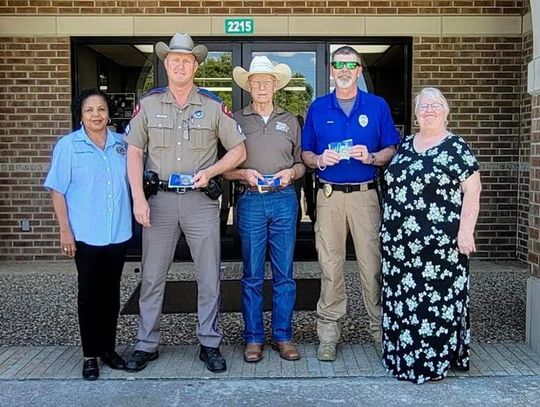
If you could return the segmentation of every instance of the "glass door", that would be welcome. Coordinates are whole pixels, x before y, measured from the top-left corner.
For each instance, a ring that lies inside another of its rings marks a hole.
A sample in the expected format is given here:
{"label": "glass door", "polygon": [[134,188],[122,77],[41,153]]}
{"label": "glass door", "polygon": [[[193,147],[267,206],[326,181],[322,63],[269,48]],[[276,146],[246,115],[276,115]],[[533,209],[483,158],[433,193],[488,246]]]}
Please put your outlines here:
{"label": "glass door", "polygon": [[[277,92],[274,100],[278,106],[296,116],[302,126],[309,106],[315,98],[325,93],[327,77],[325,65],[325,45],[321,43],[296,43],[271,41],[273,42],[260,42],[243,44],[243,65],[246,70],[254,56],[265,55],[274,63],[283,63],[288,65],[292,72],[292,79],[285,88]],[[295,182],[300,211],[297,221],[297,239],[295,253],[295,260],[311,260],[316,259],[314,240],[315,202],[315,182],[312,171],[308,171],[303,178]],[[243,107],[251,101],[248,92],[243,92],[242,97]]]}
{"label": "glass door", "polygon": [[[340,37],[320,39],[312,38],[283,38],[278,41],[265,37],[249,38],[244,37],[226,38],[194,38],[195,43],[207,45],[209,52],[208,59],[199,67],[195,80],[196,84],[219,95],[234,113],[250,103],[250,95],[239,88],[232,80],[232,69],[238,65],[248,69],[252,58],[257,55],[265,55],[275,63],[285,63],[291,67],[293,77],[290,83],[275,96],[278,105],[296,116],[302,122],[311,101],[333,90],[333,84],[329,76],[329,65],[332,52],[343,44],[351,45],[363,56],[363,74],[357,85],[363,90],[382,96],[389,104],[396,125],[403,135],[410,131],[411,115],[412,37]],[[112,123],[118,132],[122,132],[137,101],[151,88],[167,86],[167,78],[162,62],[155,56],[154,46],[157,41],[167,41],[171,38],[142,37],[130,38],[107,38],[88,37],[84,38],[72,38],[72,49],[73,61],[72,72],[73,96],[77,95],[82,88],[99,87],[110,94]],[[296,247],[295,260],[316,260],[313,227],[315,216],[315,193],[313,174],[308,172],[303,180],[298,181],[297,188],[301,211],[298,221],[298,238]],[[241,260],[240,246],[235,227],[234,211],[231,204],[231,185],[227,183],[221,202],[221,213],[222,251],[224,260]],[[130,244],[130,258],[140,258],[141,236],[140,227],[135,223],[133,239]],[[175,256],[176,260],[187,260],[191,257],[185,241],[181,239]],[[349,244],[347,258],[354,258],[354,252]]]}

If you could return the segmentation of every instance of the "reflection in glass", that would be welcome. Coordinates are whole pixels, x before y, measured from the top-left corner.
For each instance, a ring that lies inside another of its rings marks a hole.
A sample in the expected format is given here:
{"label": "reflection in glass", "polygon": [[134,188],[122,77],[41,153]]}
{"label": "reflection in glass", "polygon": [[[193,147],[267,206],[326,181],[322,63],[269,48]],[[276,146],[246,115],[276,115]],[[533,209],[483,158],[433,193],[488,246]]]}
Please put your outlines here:
{"label": "reflection in glass", "polygon": [[[207,58],[199,67],[196,73],[194,81],[196,85],[214,93],[219,96],[228,107],[232,110],[232,52],[222,52],[212,51],[208,53]],[[230,209],[230,201],[231,187],[230,182],[226,181],[223,183],[224,193],[219,199],[220,207],[221,229],[222,233],[226,233],[227,229],[234,224],[233,213]],[[220,154],[226,153],[220,146]]]}
{"label": "reflection in glass", "polygon": [[155,86],[154,77],[154,61],[153,44],[128,44],[91,43],[77,45],[77,86],[76,93],[78,94],[82,89],[98,87],[109,95],[111,124],[119,133],[123,132],[131,116],[137,100]]}
{"label": "reflection in glass", "polygon": [[253,52],[251,56],[265,55],[275,64],[282,63],[286,64],[292,69],[292,78],[288,85],[283,89],[277,92],[275,99],[276,104],[285,110],[295,115],[300,115],[305,116],[308,106],[315,97],[314,91],[316,83],[316,67],[315,63],[316,57],[316,52],[302,52],[288,51],[286,52]]}
{"label": "reflection in glass", "polygon": [[[406,83],[402,73],[406,71],[405,58],[405,49],[403,44],[395,44],[391,45],[385,44],[348,44],[360,53],[363,67],[361,76],[358,81],[359,88],[367,92],[373,93],[384,98],[390,107],[394,121],[397,126],[404,126],[406,121],[405,105]],[[334,51],[345,44],[330,44],[330,53]],[[330,80],[330,89],[333,91],[335,85],[333,80]]]}
{"label": "reflection in glass", "polygon": [[205,62],[198,68],[195,79],[195,84],[200,87],[216,93],[227,105],[232,110],[232,56],[231,52],[209,52],[208,56]]}

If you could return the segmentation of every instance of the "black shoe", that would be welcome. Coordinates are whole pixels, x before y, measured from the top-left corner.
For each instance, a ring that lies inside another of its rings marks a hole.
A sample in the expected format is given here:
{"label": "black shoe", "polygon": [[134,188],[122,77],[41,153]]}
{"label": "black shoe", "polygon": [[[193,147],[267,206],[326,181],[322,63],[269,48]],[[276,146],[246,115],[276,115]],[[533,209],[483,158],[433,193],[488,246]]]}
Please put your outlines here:
{"label": "black shoe", "polygon": [[91,381],[96,380],[99,378],[99,370],[97,360],[96,358],[92,358],[90,359],[85,359],[83,364],[82,375],[83,379]]}
{"label": "black shoe", "polygon": [[142,351],[136,350],[138,351],[134,351],[131,357],[127,362],[126,366],[126,370],[131,371],[139,371],[143,369],[147,366],[148,362],[155,360],[160,356],[157,350],[154,352],[148,352]]}
{"label": "black shoe", "polygon": [[126,364],[124,360],[117,352],[113,350],[114,351],[108,352],[106,352],[101,355],[101,361],[112,369],[119,370],[123,370],[126,368]]}
{"label": "black shoe", "polygon": [[203,346],[201,345],[200,353],[199,357],[201,361],[205,362],[206,368],[210,371],[216,373],[224,372],[226,369],[226,362],[224,358],[220,352],[219,347],[216,348]]}

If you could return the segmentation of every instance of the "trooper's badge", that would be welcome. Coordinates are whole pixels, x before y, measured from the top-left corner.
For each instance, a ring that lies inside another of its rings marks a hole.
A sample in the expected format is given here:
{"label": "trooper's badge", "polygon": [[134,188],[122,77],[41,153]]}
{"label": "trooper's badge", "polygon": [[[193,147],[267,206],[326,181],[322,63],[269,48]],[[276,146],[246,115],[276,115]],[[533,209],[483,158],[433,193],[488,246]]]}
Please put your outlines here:
{"label": "trooper's badge", "polygon": [[325,183],[323,186],[323,192],[326,198],[330,197],[333,191],[333,189],[331,184]]}

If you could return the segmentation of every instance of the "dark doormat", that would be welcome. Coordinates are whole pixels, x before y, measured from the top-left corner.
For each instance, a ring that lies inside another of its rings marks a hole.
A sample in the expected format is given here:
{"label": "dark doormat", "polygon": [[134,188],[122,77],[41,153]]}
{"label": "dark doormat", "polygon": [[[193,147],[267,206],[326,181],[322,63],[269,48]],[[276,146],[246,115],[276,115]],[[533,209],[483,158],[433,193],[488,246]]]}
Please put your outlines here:
{"label": "dark doormat", "polygon": [[[163,314],[182,313],[193,313],[197,312],[197,283],[194,281],[175,281],[166,281],[163,309]],[[304,279],[295,279],[297,290],[297,296],[295,306],[295,310],[315,310],[320,292],[320,278],[306,278]],[[241,287],[240,280],[221,280],[221,312],[241,312]],[[121,311],[121,315],[138,314],[139,310],[138,304],[140,292],[141,283],[139,283],[133,292]],[[272,280],[265,280],[263,288],[264,302],[264,310],[268,311],[272,310]]]}

